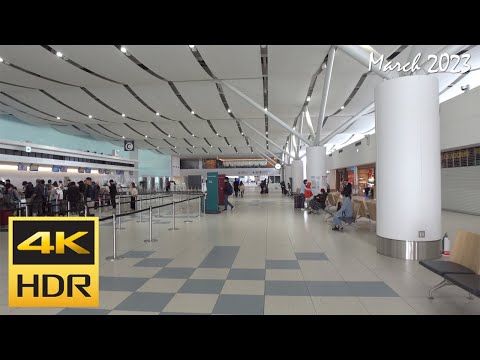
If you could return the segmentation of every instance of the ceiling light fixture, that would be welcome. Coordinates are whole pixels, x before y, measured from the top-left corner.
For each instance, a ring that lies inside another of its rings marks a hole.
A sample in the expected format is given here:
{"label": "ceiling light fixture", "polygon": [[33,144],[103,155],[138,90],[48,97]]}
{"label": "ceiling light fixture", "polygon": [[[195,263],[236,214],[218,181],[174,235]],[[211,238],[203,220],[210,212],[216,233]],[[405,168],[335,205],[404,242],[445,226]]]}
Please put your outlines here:
{"label": "ceiling light fixture", "polygon": [[266,131],[266,135],[268,135],[268,131]]}
{"label": "ceiling light fixture", "polygon": [[196,146],[192,145],[193,148],[196,148],[194,147]]}
{"label": "ceiling light fixture", "polygon": [[267,45],[261,45],[261,48],[266,48]]}
{"label": "ceiling light fixture", "polygon": [[231,110],[229,109],[226,111],[229,113],[231,113]]}
{"label": "ceiling light fixture", "polygon": [[346,107],[342,105],[340,109],[342,110]]}
{"label": "ceiling light fixture", "polygon": [[127,49],[123,46],[122,45],[120,49],[122,53],[127,53]]}
{"label": "ceiling light fixture", "polygon": [[196,45],[188,45],[192,50],[195,46]]}
{"label": "ceiling light fixture", "polygon": [[191,135],[194,137],[195,135],[192,133]]}
{"label": "ceiling light fixture", "polygon": [[122,136],[122,139],[125,139],[125,136]]}
{"label": "ceiling light fixture", "polygon": [[122,113],[121,115],[122,117],[126,117],[126,115]]}
{"label": "ceiling light fixture", "polygon": [[56,119],[58,120],[62,119],[61,118],[57,116]]}
{"label": "ceiling light fixture", "polygon": [[244,135],[243,131],[241,134],[242,135]]}
{"label": "ceiling light fixture", "polygon": [[92,115],[87,116],[91,119],[92,119]]}
{"label": "ceiling light fixture", "polygon": [[156,116],[159,116],[160,115],[157,111],[156,114]]}
{"label": "ceiling light fixture", "polygon": [[159,149],[159,146],[157,146],[157,149]]}
{"label": "ceiling light fixture", "polygon": [[327,65],[324,63],[323,62],[321,67],[323,70],[326,69]]}
{"label": "ceiling light fixture", "polygon": [[177,148],[175,145],[174,148]]}
{"label": "ceiling light fixture", "polygon": [[357,152],[359,152],[359,149],[356,149]]}
{"label": "ceiling light fixture", "polygon": [[217,136],[220,136],[219,133],[216,133]]}
{"label": "ceiling light fixture", "polygon": [[169,133],[168,135],[169,139],[171,136]]}
{"label": "ceiling light fixture", "polygon": [[196,113],[192,110],[191,113],[193,115]]}
{"label": "ceiling light fixture", "polygon": [[266,107],[263,109],[266,111],[268,111],[268,108]]}
{"label": "ceiling light fixture", "polygon": [[213,147],[213,145],[210,145],[210,147]]}
{"label": "ceiling light fixture", "polygon": [[311,99],[310,95],[309,97],[308,95],[306,100],[308,103]]}
{"label": "ceiling light fixture", "polygon": [[2,63],[4,61],[3,58],[0,57],[0,63]]}
{"label": "ceiling light fixture", "polygon": [[57,51],[56,54],[56,56],[61,58],[62,56],[63,58],[63,54],[59,51]]}
{"label": "ceiling light fixture", "polygon": [[145,134],[145,138],[148,138],[147,134],[146,136]]}

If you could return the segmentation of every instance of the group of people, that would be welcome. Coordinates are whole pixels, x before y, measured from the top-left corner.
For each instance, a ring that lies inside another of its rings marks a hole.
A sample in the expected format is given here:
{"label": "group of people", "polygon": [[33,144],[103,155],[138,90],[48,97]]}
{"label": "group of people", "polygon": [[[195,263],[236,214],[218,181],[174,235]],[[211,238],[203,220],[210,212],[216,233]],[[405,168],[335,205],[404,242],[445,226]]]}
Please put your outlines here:
{"label": "group of people", "polygon": [[268,187],[268,183],[266,179],[262,180],[260,184],[261,190],[260,194],[268,194],[269,191]]}
{"label": "group of people", "polygon": [[[113,209],[116,209],[117,184],[112,180],[102,186],[96,183],[89,176],[86,179],[77,183],[71,181],[65,186],[62,181],[57,181],[38,179],[35,182],[35,186],[32,182],[24,181],[22,183],[23,188],[19,191],[8,179],[4,182],[0,181],[0,200],[4,208],[15,211],[20,215],[20,204],[22,201],[21,193],[24,197],[29,216],[56,215],[65,215],[68,211],[74,214],[85,215],[85,210],[89,216],[91,207],[95,209],[102,205],[112,205]],[[66,205],[67,201],[71,206],[68,210]]]}
{"label": "group of people", "polygon": [[245,185],[244,185],[243,181],[239,181],[239,180],[237,177],[234,181],[233,186],[233,190],[236,198],[237,197],[240,195],[243,199],[245,189]]}

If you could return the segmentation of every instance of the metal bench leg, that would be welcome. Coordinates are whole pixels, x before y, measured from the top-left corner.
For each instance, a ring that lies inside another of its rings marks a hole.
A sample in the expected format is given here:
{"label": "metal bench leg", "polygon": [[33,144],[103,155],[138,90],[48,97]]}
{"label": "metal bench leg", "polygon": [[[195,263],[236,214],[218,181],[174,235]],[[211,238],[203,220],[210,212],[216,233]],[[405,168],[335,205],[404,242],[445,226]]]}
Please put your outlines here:
{"label": "metal bench leg", "polygon": [[428,298],[430,299],[434,299],[433,295],[433,291],[434,292],[443,287],[448,285],[452,285],[452,283],[445,279],[443,281],[433,287],[429,290],[429,294]]}

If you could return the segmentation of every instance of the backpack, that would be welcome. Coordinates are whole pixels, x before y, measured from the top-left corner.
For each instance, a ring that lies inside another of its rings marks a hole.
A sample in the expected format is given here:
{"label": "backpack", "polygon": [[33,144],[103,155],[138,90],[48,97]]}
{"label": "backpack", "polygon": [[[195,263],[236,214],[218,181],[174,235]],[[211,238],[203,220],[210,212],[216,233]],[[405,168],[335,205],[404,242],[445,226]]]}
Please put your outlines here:
{"label": "backpack", "polygon": [[231,184],[229,182],[226,186],[226,194],[228,195],[232,195],[233,191],[233,188]]}

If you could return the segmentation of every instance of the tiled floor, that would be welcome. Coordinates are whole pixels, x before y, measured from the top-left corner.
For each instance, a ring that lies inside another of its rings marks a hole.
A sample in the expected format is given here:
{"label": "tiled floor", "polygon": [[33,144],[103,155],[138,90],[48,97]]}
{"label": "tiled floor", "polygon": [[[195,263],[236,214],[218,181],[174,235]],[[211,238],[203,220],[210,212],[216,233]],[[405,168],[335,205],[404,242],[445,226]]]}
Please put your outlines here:
{"label": "tiled floor", "polygon": [[[251,191],[243,198],[234,198],[235,210],[213,215],[197,217],[198,204],[191,203],[193,223],[184,223],[185,213],[177,218],[176,231],[168,231],[172,224],[168,209],[162,209],[162,217],[153,221],[153,236],[159,242],[145,243],[144,239],[148,238],[148,220],[141,223],[132,218],[122,220],[123,230],[117,231],[118,253],[124,255],[124,259],[112,263],[104,258],[111,255],[111,222],[104,222],[100,228],[100,307],[67,309],[51,308],[8,308],[7,303],[7,233],[0,233],[0,314],[96,314],[100,315],[217,314],[295,314],[299,315],[368,314],[480,314],[480,299],[468,300],[464,291],[454,286],[446,287],[438,291],[434,300],[426,299],[428,289],[440,281],[440,277],[419,266],[418,262],[387,258],[376,253],[375,224],[363,220],[357,224],[356,229],[350,228],[342,232],[332,232],[330,223],[325,223],[323,215],[310,215],[293,208],[293,200],[273,191],[268,196],[260,196],[257,191]],[[479,217],[443,212],[443,229],[453,239],[458,228],[480,233]]]}

